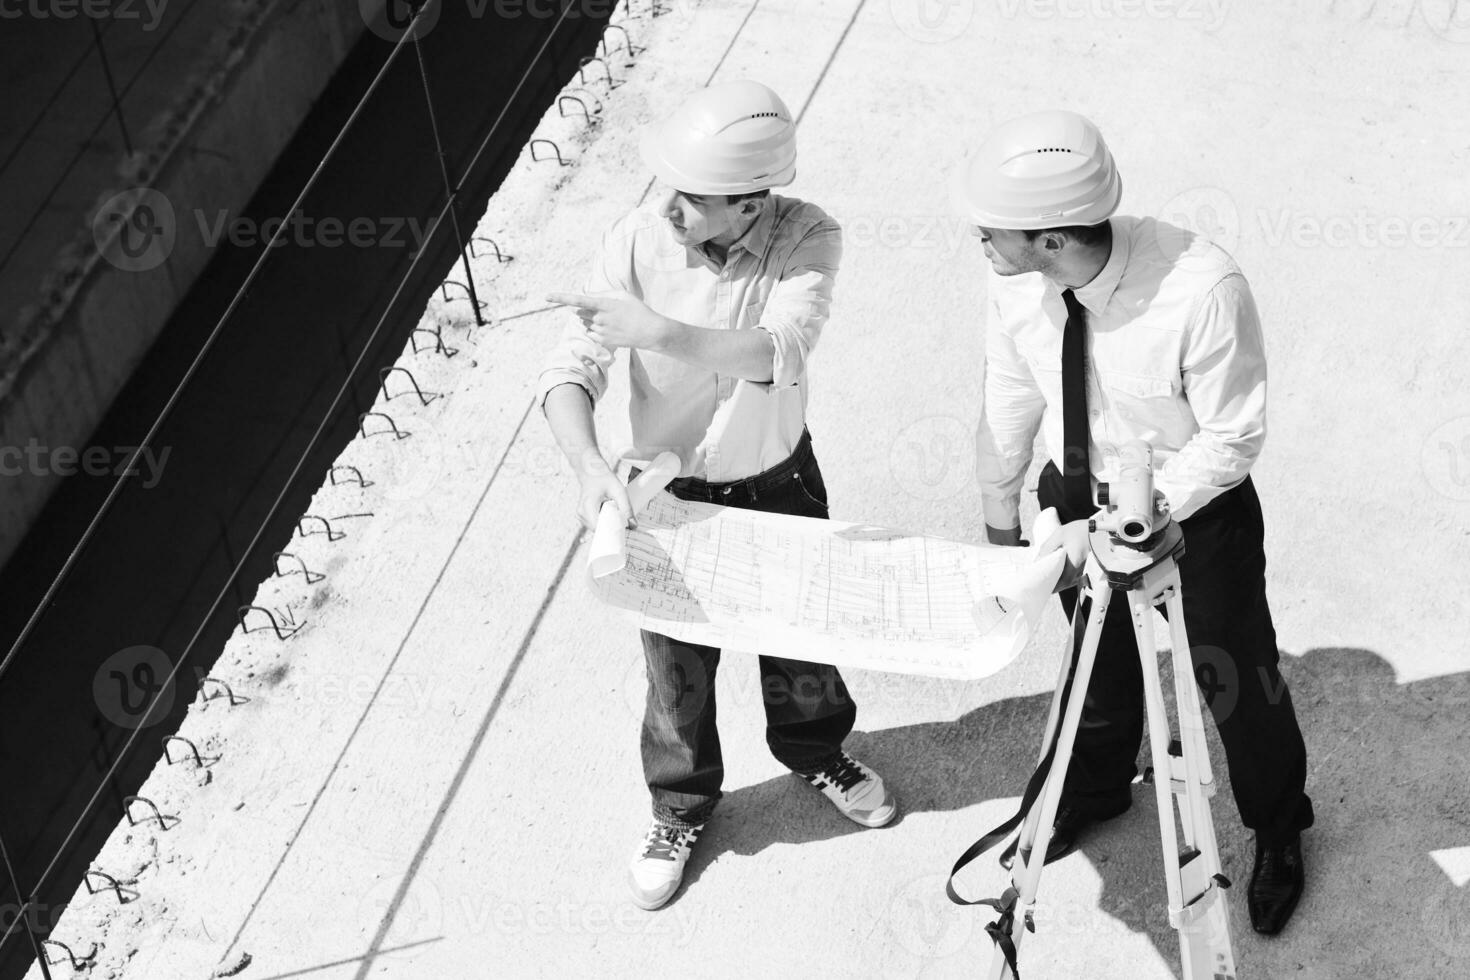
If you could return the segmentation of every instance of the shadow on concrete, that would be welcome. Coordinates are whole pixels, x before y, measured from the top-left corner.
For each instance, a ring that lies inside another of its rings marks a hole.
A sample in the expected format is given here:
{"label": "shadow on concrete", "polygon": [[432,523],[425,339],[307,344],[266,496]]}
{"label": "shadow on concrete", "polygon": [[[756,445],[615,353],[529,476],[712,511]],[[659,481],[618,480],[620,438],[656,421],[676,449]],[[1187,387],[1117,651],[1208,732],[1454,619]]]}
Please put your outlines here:
{"label": "shadow on concrete", "polygon": [[[1368,649],[1321,648],[1282,661],[1310,752],[1308,793],[1314,798],[1317,825],[1303,836],[1308,875],[1307,893],[1286,932],[1272,940],[1251,932],[1244,901],[1253,858],[1253,837],[1239,822],[1214,726],[1208,724],[1212,763],[1221,786],[1212,806],[1225,873],[1236,883],[1230,894],[1235,953],[1240,976],[1275,977],[1402,976],[1470,976],[1470,885],[1458,888],[1429,852],[1470,846],[1470,782],[1464,774],[1470,751],[1470,672],[1399,684],[1389,663]],[[962,809],[987,800],[1018,797],[1031,771],[1050,702],[1050,693],[995,701],[949,722],[925,723],[872,732],[855,732],[847,746],[884,774],[908,814]],[[1132,810],[1096,828],[1067,861],[1089,860],[1104,883],[1097,910],[1149,936],[1163,961],[1180,970],[1176,935],[1168,925],[1153,790],[1136,785]],[[693,858],[679,900],[709,865],[727,853],[751,856],[773,845],[831,839],[863,830],[842,820],[794,777],[783,776],[728,792]],[[939,873],[992,823],[988,822],[953,840]],[[997,894],[1006,880],[990,854],[977,860]],[[1071,917],[1066,898],[1048,894],[1044,875],[1040,900],[1053,902],[1058,917]],[[1062,924],[1053,941],[1086,941]],[[1048,943],[1046,924],[1040,923],[1032,944]],[[886,833],[901,833],[902,817]],[[915,869],[894,869],[896,880]],[[974,912],[989,922],[989,909]]]}

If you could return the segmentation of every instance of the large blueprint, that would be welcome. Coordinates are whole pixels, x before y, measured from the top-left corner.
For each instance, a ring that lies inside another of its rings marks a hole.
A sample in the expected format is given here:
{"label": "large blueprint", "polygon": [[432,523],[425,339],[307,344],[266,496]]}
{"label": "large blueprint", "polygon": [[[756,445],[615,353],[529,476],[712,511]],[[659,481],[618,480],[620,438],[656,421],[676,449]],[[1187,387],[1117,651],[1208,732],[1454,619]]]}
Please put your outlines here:
{"label": "large blueprint", "polygon": [[1060,550],[1038,559],[1034,548],[1007,548],[958,542],[871,526],[766,513],[680,500],[667,493],[656,493],[639,513],[636,530],[624,532],[626,559],[620,570],[587,575],[590,586],[599,599],[627,612],[640,627],[704,645],[853,667],[959,679],[982,678],[1001,669],[1019,653],[1062,571]]}

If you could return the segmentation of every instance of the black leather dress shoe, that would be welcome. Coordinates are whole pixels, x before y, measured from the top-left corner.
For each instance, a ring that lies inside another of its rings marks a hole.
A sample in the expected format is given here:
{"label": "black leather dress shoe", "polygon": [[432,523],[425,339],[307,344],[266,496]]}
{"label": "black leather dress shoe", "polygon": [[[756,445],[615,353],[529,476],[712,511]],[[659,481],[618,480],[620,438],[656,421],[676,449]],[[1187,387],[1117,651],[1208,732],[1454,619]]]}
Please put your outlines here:
{"label": "black leather dress shoe", "polygon": [[[1127,807],[1117,813],[1100,818],[1062,803],[1058,809],[1047,848],[1045,864],[1049,864],[1069,854],[1076,849],[1079,838],[1085,830],[1095,823],[1112,818],[1126,811]],[[999,857],[999,862],[1003,868],[1011,869],[1017,850],[1018,839],[1013,839]]]}
{"label": "black leather dress shoe", "polygon": [[1303,891],[1305,877],[1299,835],[1284,844],[1265,845],[1257,838],[1255,860],[1248,891],[1248,907],[1253,928],[1259,934],[1274,935],[1280,932],[1291,916]]}

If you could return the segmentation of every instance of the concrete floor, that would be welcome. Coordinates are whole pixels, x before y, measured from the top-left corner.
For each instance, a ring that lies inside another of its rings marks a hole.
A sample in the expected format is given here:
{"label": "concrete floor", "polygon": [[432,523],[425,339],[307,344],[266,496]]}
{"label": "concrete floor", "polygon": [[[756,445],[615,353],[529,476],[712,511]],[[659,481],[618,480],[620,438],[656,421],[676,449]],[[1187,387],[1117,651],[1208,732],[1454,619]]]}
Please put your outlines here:
{"label": "concrete floor", "polygon": [[[848,0],[707,0],[627,22],[643,52],[632,68],[613,58],[619,86],[585,85],[606,108],[594,139],[551,112],[539,134],[559,140],[574,166],[522,161],[492,202],[479,231],[506,242],[515,262],[476,264],[501,320],[493,329],[446,328],[460,355],[404,354],[437,402],[387,405],[411,437],[358,439],[343,455],[376,484],[322,488],[314,512],[374,512],[336,543],[311,535],[297,549],[326,580],[269,579],[255,602],[293,610],[307,625],[291,640],[237,634],[216,669],[251,701],[196,707],[182,728],[204,748],[208,774],[160,765],[144,792],[175,820],[167,831],[121,825],[95,865],[133,879],[134,902],[79,892],[55,935],[75,946],[102,941],[97,976],[196,977],[250,960],[241,977],[671,975],[966,976],[990,958],[984,915],[947,904],[942,879],[959,851],[1011,810],[1032,763],[1064,634],[1056,609],[1020,660],[996,677],[964,685],[857,672],[848,679],[861,710],[850,748],[885,774],[903,800],[903,819],[883,831],[858,831],[766,754],[754,665],[731,653],[719,680],[727,794],[672,905],[644,914],[627,902],[623,871],[648,815],[637,755],[642,666],[636,639],[583,588],[573,486],[530,402],[536,369],[564,314],[541,312],[546,291],[580,282],[598,231],[645,192],[635,129],[710,79],[763,78],[803,114],[801,174],[791,192],[824,204],[848,231],[836,308],[813,370],[812,428],[837,517],[975,539],[980,533],[970,436],[979,405],[984,258],[947,212],[942,175],[991,123],[1031,109],[1063,104],[1092,116],[1107,134],[1125,178],[1124,212],[1157,215],[1210,231],[1236,255],[1256,290],[1272,358],[1271,438],[1255,473],[1267,515],[1270,588],[1287,675],[1308,742],[1318,826],[1307,835],[1308,891],[1288,931],[1269,941],[1249,932],[1241,887],[1230,892],[1240,977],[1444,977],[1470,974],[1470,791],[1463,776],[1470,683],[1465,590],[1443,582],[1470,544],[1470,364],[1466,161],[1470,151],[1466,33],[1440,3],[1159,4]],[[1176,942],[1164,919],[1153,804],[1140,792],[1135,808],[1046,873],[1037,930],[1021,950],[1027,977],[1165,978],[1179,975]],[[1252,853],[1226,788],[1214,808],[1227,873],[1243,885]],[[974,895],[1002,887],[1000,870],[986,860],[964,882]],[[464,310],[435,301],[430,316],[462,323]]]}

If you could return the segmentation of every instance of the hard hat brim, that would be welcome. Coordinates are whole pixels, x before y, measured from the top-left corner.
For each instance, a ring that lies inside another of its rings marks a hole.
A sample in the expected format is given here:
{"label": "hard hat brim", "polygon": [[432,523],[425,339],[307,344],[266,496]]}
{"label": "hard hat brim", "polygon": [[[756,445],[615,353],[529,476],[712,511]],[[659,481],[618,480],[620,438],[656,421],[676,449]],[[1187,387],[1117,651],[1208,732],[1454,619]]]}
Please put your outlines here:
{"label": "hard hat brim", "polygon": [[738,195],[788,185],[795,179],[796,166],[794,158],[789,165],[773,173],[743,180],[719,181],[688,172],[671,159],[666,147],[672,142],[667,131],[668,121],[652,123],[644,129],[639,143],[640,154],[645,164],[659,180],[673,189],[694,194]]}

